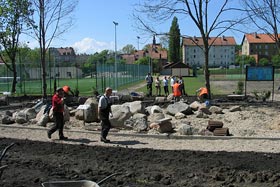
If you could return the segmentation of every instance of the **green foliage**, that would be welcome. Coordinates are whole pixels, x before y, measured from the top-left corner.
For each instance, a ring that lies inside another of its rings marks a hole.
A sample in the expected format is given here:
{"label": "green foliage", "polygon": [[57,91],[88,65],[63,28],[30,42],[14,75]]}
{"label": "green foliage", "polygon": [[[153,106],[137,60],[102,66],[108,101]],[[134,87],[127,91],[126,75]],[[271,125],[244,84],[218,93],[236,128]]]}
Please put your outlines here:
{"label": "green foliage", "polygon": [[180,54],[181,49],[180,44],[180,30],[179,28],[178,21],[177,17],[174,17],[172,23],[169,33],[169,45],[168,56],[168,60],[175,63],[180,62]]}
{"label": "green foliage", "polygon": [[122,52],[125,54],[133,54],[135,52],[136,48],[131,44],[128,44],[122,48]]}
{"label": "green foliage", "polygon": [[271,91],[263,91],[259,92],[256,90],[254,90],[253,93],[256,99],[259,100],[266,101],[266,99],[268,99],[270,97],[271,93]]}
{"label": "green foliage", "polygon": [[242,81],[238,81],[236,93],[240,95],[243,94],[244,90],[244,82]]}
{"label": "green foliage", "polygon": [[142,58],[141,58],[136,61],[135,60],[135,64],[148,65],[149,65],[150,59],[149,57],[144,57]]}
{"label": "green foliage", "polygon": [[235,65],[241,65],[239,66],[246,65],[255,65],[256,63],[255,58],[251,56],[242,55],[238,55],[237,57],[236,55],[235,61]]}
{"label": "green foliage", "polygon": [[271,60],[274,66],[280,66],[280,55],[276,55],[272,57],[272,60]]}
{"label": "green foliage", "polygon": [[264,66],[270,65],[269,64],[269,60],[265,58],[261,58],[259,61],[259,65]]}

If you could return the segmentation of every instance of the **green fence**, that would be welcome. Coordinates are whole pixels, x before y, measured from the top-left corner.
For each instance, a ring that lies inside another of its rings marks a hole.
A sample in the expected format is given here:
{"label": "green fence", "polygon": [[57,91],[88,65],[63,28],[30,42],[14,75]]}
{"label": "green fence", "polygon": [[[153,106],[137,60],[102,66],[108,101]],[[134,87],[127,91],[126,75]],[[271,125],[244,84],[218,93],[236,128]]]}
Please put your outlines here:
{"label": "green fence", "polygon": [[[53,77],[54,73],[47,68],[47,93],[51,96],[54,90],[54,86],[59,87],[66,85],[70,86],[73,91],[78,90],[80,93],[80,95],[92,95],[94,90],[100,92],[98,93],[103,93],[106,87],[111,87],[115,90],[119,90],[120,88],[130,84],[137,83],[144,80],[145,77],[149,70],[149,65],[122,64],[116,64],[116,66],[113,64],[97,64],[96,70],[89,76],[81,76],[77,73],[78,74],[72,73],[72,77],[60,77],[68,72],[61,72],[65,70],[61,67],[56,70],[58,76]],[[43,93],[42,88],[41,71],[37,68],[38,70],[32,72],[36,72],[40,75],[32,75],[28,74],[28,77],[25,72],[30,72],[31,67],[27,65],[18,68],[18,75],[16,91],[16,95],[39,95]],[[10,92],[12,84],[13,77],[12,76],[12,72],[8,71],[5,65],[0,65],[0,92]]]}

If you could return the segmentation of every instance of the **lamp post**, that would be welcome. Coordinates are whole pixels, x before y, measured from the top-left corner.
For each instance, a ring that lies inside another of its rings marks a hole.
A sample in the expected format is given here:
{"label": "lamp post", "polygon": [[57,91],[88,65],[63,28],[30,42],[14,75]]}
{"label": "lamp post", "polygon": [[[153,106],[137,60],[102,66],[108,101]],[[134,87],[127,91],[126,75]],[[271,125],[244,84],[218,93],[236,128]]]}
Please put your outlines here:
{"label": "lamp post", "polygon": [[[139,80],[140,78],[140,65],[138,60],[138,78]],[[139,53],[140,55],[139,50],[139,41],[140,37],[138,35],[137,37],[138,41],[137,39],[138,45],[138,58],[139,60]]]}
{"label": "lamp post", "polygon": [[116,28],[118,24],[117,22],[113,21],[113,23],[115,26],[115,64],[114,62],[115,70],[115,88],[116,90],[118,86],[117,83],[118,85],[117,80],[117,35]]}

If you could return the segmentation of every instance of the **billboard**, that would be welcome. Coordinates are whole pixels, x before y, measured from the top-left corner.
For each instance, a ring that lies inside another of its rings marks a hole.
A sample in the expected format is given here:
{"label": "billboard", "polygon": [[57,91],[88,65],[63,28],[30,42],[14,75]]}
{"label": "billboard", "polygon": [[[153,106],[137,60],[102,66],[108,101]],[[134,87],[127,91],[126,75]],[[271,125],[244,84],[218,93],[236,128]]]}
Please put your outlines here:
{"label": "billboard", "polygon": [[248,66],[246,68],[246,81],[274,81],[274,66],[258,66],[254,67]]}

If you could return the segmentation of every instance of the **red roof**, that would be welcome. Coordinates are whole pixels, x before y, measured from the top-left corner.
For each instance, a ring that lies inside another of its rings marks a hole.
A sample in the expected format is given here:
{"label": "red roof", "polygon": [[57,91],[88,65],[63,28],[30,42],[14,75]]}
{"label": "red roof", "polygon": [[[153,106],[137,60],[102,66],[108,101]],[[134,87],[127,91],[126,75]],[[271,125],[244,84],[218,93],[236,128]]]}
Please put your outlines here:
{"label": "red roof", "polygon": [[[236,45],[236,41],[235,41],[234,37],[228,37],[222,36],[224,37],[210,37],[208,40],[209,45],[217,46],[221,46]],[[203,41],[201,37],[195,37],[189,38],[191,37],[185,38],[184,36],[183,41],[183,45],[194,46],[194,45],[203,46]]]}
{"label": "red roof", "polygon": [[272,36],[268,34],[263,34],[251,33],[249,34],[245,34],[245,38],[247,39],[248,43],[275,43],[275,41],[272,37]]}

